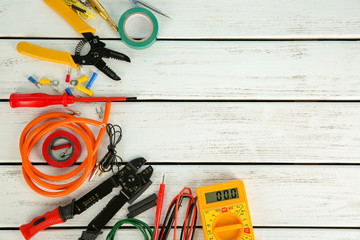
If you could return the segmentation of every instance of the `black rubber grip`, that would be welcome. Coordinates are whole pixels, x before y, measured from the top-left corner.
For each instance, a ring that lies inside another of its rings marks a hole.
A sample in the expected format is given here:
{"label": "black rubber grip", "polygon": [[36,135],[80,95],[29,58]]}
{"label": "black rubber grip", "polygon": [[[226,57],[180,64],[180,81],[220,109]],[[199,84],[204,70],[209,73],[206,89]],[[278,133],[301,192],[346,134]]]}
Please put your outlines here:
{"label": "black rubber grip", "polygon": [[155,201],[157,199],[157,195],[155,193],[151,195],[143,200],[140,201],[128,207],[128,211],[131,212],[145,205],[150,202]]}
{"label": "black rubber grip", "polygon": [[68,220],[68,219],[72,219],[74,215],[74,209],[75,199],[73,199],[71,203],[63,207],[60,206],[59,209],[60,216],[64,222]]}
{"label": "black rubber grip", "polygon": [[149,202],[136,209],[135,209],[127,214],[128,219],[129,218],[133,218],[142,213],[156,206],[157,206],[157,204],[156,200],[153,200]]}
{"label": "black rubber grip", "polygon": [[101,234],[103,233],[100,231],[83,231],[83,232],[80,238],[78,239],[81,240],[94,240]]}

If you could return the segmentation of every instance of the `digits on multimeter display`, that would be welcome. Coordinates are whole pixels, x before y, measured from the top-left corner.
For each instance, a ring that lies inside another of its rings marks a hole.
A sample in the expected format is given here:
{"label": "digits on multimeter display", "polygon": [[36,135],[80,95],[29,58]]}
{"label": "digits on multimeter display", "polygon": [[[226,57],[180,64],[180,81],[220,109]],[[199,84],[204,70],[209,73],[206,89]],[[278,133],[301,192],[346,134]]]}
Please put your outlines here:
{"label": "digits on multimeter display", "polygon": [[237,188],[230,188],[232,189],[227,189],[214,192],[206,193],[205,194],[206,203],[211,203],[216,202],[233,199],[235,198],[239,198],[238,192]]}

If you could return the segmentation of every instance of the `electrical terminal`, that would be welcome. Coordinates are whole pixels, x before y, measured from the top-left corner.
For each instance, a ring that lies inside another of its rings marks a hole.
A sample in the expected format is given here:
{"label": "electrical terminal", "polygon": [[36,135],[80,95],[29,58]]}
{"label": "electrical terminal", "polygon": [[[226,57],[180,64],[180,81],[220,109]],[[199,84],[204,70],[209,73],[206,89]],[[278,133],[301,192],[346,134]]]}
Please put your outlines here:
{"label": "electrical terminal", "polygon": [[29,75],[28,80],[32,83],[37,87],[40,89],[40,85],[41,86],[39,82],[35,80],[31,75],[30,77]]}

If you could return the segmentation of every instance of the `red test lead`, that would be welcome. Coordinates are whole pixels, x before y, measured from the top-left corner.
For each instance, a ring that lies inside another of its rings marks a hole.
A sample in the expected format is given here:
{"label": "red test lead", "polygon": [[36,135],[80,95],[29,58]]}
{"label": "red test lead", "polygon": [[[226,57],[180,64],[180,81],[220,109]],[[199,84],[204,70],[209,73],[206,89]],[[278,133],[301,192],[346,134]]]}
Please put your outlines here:
{"label": "red test lead", "polygon": [[155,224],[154,235],[154,239],[157,240],[158,238],[158,232],[160,223],[162,207],[163,205],[163,201],[165,193],[164,194],[165,190],[164,178],[165,176],[163,175],[162,183],[160,185],[158,196],[156,212]]}
{"label": "red test lead", "polygon": [[16,94],[14,93],[10,95],[9,103],[12,108],[25,107],[34,107],[38,108],[53,105],[62,105],[66,108],[69,104],[73,104],[75,102],[104,102],[119,101],[123,101],[136,100],[136,97],[126,98],[128,97],[75,97],[66,93],[62,95],[50,95],[42,93],[20,94]]}

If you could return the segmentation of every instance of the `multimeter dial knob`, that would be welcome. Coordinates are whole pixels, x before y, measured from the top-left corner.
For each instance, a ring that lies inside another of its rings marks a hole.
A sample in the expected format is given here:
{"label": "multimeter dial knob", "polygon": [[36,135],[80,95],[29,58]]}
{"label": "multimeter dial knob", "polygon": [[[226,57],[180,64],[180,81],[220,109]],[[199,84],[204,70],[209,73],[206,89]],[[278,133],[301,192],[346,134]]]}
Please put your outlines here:
{"label": "multimeter dial knob", "polygon": [[213,224],[213,229],[212,229],[216,240],[240,240],[244,232],[244,226],[239,216],[231,212],[226,212],[228,213],[223,213],[216,217]]}

